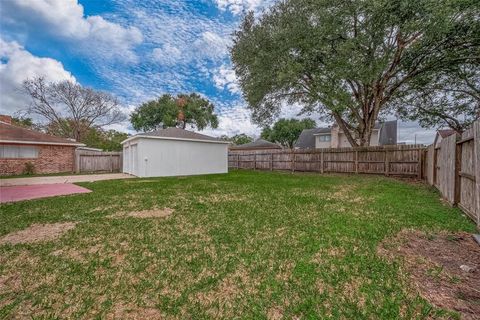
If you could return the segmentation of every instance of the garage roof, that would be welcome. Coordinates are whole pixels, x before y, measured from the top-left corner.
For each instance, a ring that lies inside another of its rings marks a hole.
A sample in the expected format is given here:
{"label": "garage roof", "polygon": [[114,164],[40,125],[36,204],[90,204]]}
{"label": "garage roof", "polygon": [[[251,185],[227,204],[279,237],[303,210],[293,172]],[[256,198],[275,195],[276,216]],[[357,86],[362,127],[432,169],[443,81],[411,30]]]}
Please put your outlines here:
{"label": "garage roof", "polygon": [[128,141],[138,138],[148,138],[174,140],[199,141],[229,144],[229,142],[221,140],[217,138],[178,128],[174,127],[170,127],[172,128],[161,129],[150,132],[137,134],[123,141],[122,144]]}

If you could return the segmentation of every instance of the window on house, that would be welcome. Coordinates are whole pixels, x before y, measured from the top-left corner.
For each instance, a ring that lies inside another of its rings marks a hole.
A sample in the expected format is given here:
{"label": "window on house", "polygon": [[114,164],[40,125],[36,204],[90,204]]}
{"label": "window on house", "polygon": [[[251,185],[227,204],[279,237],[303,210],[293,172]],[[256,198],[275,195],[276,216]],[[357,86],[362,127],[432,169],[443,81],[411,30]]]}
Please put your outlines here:
{"label": "window on house", "polygon": [[16,146],[4,145],[0,145],[0,159],[24,158],[37,158],[38,156],[38,149],[37,147],[29,146]]}
{"label": "window on house", "polygon": [[322,142],[330,142],[331,140],[331,135],[329,134],[325,135],[320,135],[319,137],[319,141]]}

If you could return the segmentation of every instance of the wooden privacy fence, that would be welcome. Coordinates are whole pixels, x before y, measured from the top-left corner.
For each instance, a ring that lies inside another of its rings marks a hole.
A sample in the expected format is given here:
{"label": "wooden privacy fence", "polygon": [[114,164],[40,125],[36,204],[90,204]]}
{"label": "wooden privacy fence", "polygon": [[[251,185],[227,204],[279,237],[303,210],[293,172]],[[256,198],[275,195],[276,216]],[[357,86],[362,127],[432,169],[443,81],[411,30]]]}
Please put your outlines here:
{"label": "wooden privacy fence", "polygon": [[75,150],[75,172],[79,173],[84,172],[114,172],[121,171],[122,167],[122,152],[107,152],[97,151],[79,150]]}
{"label": "wooden privacy fence", "polygon": [[457,205],[480,226],[480,121],[476,121],[472,127],[464,132],[461,136],[457,134],[452,135],[444,139],[437,145],[431,145],[427,147],[425,159],[425,180],[431,185],[435,186],[441,193],[444,198],[452,205]]}
{"label": "wooden privacy fence", "polygon": [[404,145],[375,147],[276,151],[237,151],[233,150],[229,151],[228,163],[230,168],[269,170],[311,171],[323,173],[370,173],[375,174],[416,177],[418,179],[424,179],[429,184],[436,187],[447,201],[452,205],[457,205],[480,226],[480,120],[474,123],[473,127],[465,131],[461,136],[456,134],[443,139],[438,145],[431,145],[427,147],[416,145]]}
{"label": "wooden privacy fence", "polygon": [[323,173],[327,172],[338,173],[368,173],[390,175],[422,177],[423,159],[423,153],[424,147],[417,145],[399,145],[395,146],[391,146],[356,148],[345,148],[305,150],[299,150],[277,151],[273,152],[269,151],[260,152],[242,151],[229,151],[229,168],[235,168],[273,170],[310,171]]}

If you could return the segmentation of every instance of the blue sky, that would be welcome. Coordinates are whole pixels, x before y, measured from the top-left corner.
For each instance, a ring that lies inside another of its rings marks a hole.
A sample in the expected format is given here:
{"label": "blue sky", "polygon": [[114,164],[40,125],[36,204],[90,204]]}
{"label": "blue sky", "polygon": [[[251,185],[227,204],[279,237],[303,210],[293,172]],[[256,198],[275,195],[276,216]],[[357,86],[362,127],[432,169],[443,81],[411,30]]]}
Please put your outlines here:
{"label": "blue sky", "polygon": [[[119,97],[126,114],[142,102],[164,93],[199,92],[213,101],[220,119],[220,129],[205,132],[213,135],[244,133],[258,135],[260,129],[251,123],[249,113],[242,98],[231,67],[228,49],[231,43],[231,34],[238,25],[245,10],[259,11],[269,6],[274,0],[201,0],[197,1],[143,0],[2,0],[0,4],[0,76],[1,112],[10,114],[23,110],[29,101],[17,89],[25,78],[42,75],[51,81],[70,79],[97,89],[108,91]],[[401,140],[412,142],[416,133],[418,142],[429,142],[433,132],[419,129],[415,123],[401,124],[399,135]],[[298,105],[284,109],[282,116],[288,117],[295,116],[299,110]],[[117,130],[131,131],[130,123],[126,122],[115,126]]]}

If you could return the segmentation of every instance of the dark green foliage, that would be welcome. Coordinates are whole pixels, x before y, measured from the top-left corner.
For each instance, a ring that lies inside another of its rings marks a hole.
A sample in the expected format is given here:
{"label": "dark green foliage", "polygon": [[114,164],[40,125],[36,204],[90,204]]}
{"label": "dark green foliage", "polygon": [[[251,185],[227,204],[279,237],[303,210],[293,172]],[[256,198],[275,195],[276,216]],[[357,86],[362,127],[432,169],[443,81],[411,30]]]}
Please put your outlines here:
{"label": "dark green foliage", "polygon": [[12,117],[12,123],[13,125],[29,129],[36,130],[38,129],[38,125],[33,122],[32,118],[21,116],[17,117]]}
{"label": "dark green foliage", "polygon": [[223,140],[232,142],[235,145],[240,145],[252,142],[253,140],[253,138],[243,133],[242,134],[238,134],[231,137],[225,135],[220,137]]}
{"label": "dark green foliage", "polygon": [[127,133],[117,131],[112,129],[107,131],[93,128],[91,128],[82,142],[85,143],[87,147],[99,148],[105,151],[121,151],[122,147],[121,142],[129,138]]}
{"label": "dark green foliage", "polygon": [[134,112],[130,115],[130,120],[135,130],[140,131],[151,131],[159,128],[174,127],[179,127],[184,129],[189,125],[195,126],[198,130],[202,130],[207,127],[218,128],[218,119],[214,112],[214,105],[208,100],[195,93],[189,94],[180,94],[175,97],[169,94],[165,94],[155,100],[149,101],[136,108]]}
{"label": "dark green foliage", "polygon": [[[398,113],[404,119],[418,121],[422,127],[431,128],[448,127],[461,133],[472,125],[474,121],[480,118],[480,64],[467,66],[450,68],[448,73],[437,74],[431,81],[425,81],[421,78],[411,84],[411,89],[414,93],[408,95],[398,103]],[[431,82],[426,85],[425,82]]]}
{"label": "dark green foliage", "polygon": [[349,1],[327,0],[287,0],[279,2],[257,19],[252,13],[247,14],[241,26],[235,33],[231,54],[236,74],[255,122],[261,124],[268,123],[277,116],[282,106],[300,102],[305,113],[316,112],[326,120],[335,120],[346,135],[351,145],[368,145],[375,122],[393,109],[395,103],[405,96],[415,93],[410,84],[420,77],[428,84],[437,74],[447,72],[450,67],[479,63],[480,27],[478,20],[480,4],[479,0],[355,0]]}
{"label": "dark green foliage", "polygon": [[262,130],[261,137],[266,140],[273,142],[278,143],[285,147],[292,148],[299,137],[301,133],[304,129],[308,129],[315,128],[316,124],[314,120],[306,118],[308,119],[296,120],[298,119],[281,119],[276,122],[271,128],[267,127]]}

